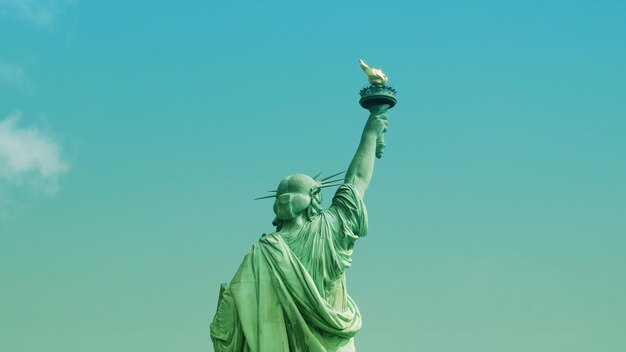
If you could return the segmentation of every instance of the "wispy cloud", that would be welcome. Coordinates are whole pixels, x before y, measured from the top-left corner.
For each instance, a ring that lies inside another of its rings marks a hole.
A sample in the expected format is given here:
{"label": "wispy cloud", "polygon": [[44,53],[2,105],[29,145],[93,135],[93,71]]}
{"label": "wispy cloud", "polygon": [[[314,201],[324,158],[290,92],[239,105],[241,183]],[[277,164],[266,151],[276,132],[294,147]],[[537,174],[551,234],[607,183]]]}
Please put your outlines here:
{"label": "wispy cloud", "polygon": [[26,187],[32,190],[50,195],[54,195],[59,189],[58,177],[69,170],[68,163],[62,158],[60,145],[49,136],[35,127],[19,127],[20,114],[14,114],[0,121],[0,186]]}
{"label": "wispy cloud", "polygon": [[0,6],[7,8],[20,19],[41,27],[45,27],[53,25],[63,13],[68,5],[77,3],[77,0],[0,0]]}
{"label": "wispy cloud", "polygon": [[12,86],[19,88],[25,89],[29,89],[31,85],[30,79],[27,75],[25,70],[22,66],[15,64],[9,63],[0,59],[0,81]]}

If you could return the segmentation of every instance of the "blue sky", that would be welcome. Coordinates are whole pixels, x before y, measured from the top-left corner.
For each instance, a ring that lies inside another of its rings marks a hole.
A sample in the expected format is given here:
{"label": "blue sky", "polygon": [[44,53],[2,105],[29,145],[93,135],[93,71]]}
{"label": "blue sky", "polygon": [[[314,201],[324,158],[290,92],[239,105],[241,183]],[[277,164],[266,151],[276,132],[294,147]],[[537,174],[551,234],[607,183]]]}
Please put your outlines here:
{"label": "blue sky", "polygon": [[398,91],[398,106],[391,110],[386,153],[378,163],[366,199],[370,217],[370,235],[357,244],[347,287],[362,312],[364,325],[355,342],[359,351],[616,351],[626,349],[626,238],[626,99],[626,5],[618,1],[502,1],[276,2],[194,1],[109,2],[0,0],[0,351],[211,351],[208,326],[214,314],[220,282],[228,282],[245,254],[262,233],[271,231],[271,201],[252,201],[289,174],[345,171],[368,113],[358,106],[358,90],[366,83],[357,59],[383,68]]}

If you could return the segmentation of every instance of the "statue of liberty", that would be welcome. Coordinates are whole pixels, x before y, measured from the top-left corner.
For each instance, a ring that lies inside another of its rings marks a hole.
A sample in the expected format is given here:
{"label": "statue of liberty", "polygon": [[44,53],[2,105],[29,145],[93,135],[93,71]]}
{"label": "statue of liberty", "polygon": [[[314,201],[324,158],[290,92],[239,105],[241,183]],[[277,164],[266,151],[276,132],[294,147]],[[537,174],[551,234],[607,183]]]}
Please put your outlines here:
{"label": "statue of liberty", "polygon": [[[355,154],[343,178],[335,179],[339,173],[320,179],[302,174],[294,174],[282,180],[272,195],[263,198],[273,198],[275,232],[263,235],[246,256],[230,283],[221,285],[217,310],[210,328],[211,337],[216,352],[285,352],[289,351],[308,352],[355,352],[354,337],[361,327],[361,317],[356,304],[346,291],[345,270],[351,266],[351,256],[355,242],[367,234],[367,212],[362,199],[371,180],[376,157],[381,157],[384,146],[381,142],[388,125],[387,109],[395,105],[394,89],[384,85],[387,79],[380,70],[370,68],[361,63],[372,85],[361,91],[361,105],[371,111]],[[321,192],[322,188],[339,185],[328,210],[321,207]]]}

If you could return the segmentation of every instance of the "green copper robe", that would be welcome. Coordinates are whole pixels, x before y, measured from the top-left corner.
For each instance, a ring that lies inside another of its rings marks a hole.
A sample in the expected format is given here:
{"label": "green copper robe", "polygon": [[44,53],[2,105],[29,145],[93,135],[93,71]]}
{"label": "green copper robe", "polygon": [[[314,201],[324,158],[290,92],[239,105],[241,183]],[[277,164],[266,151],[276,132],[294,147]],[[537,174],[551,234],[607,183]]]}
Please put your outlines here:
{"label": "green copper robe", "polygon": [[367,212],[361,198],[351,185],[345,184],[338,189],[329,208],[323,211],[308,222],[296,233],[290,234],[280,232],[264,235],[246,256],[230,284],[222,284],[216,315],[210,328],[211,336],[216,352],[285,352],[289,351],[306,352],[355,351],[353,340],[361,325],[360,313],[355,303],[347,293],[344,272],[351,264],[351,255],[355,240],[367,234]]}

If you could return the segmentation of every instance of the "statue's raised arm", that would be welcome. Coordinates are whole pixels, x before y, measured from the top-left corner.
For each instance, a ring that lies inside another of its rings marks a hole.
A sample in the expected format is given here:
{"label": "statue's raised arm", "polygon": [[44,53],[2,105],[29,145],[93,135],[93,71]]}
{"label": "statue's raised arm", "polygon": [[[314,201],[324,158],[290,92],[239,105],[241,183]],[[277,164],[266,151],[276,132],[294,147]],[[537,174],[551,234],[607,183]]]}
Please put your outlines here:
{"label": "statue's raised arm", "polygon": [[363,196],[368,186],[372,176],[374,166],[375,158],[381,158],[384,151],[385,144],[383,138],[388,126],[388,119],[386,111],[396,105],[395,90],[387,85],[388,78],[380,68],[373,68],[369,66],[361,59],[359,63],[367,77],[370,85],[363,88],[360,92],[361,98],[359,102],[362,107],[370,111],[370,115],[364,128],[359,145],[347,171],[344,182],[350,184]]}
{"label": "statue's raised arm", "polygon": [[388,118],[386,113],[389,105],[383,104],[372,108],[370,115],[365,125],[360,141],[359,145],[346,173],[345,182],[350,184],[358,191],[361,196],[364,196],[372,176],[375,160],[377,145],[377,141],[386,131],[388,124]]}

